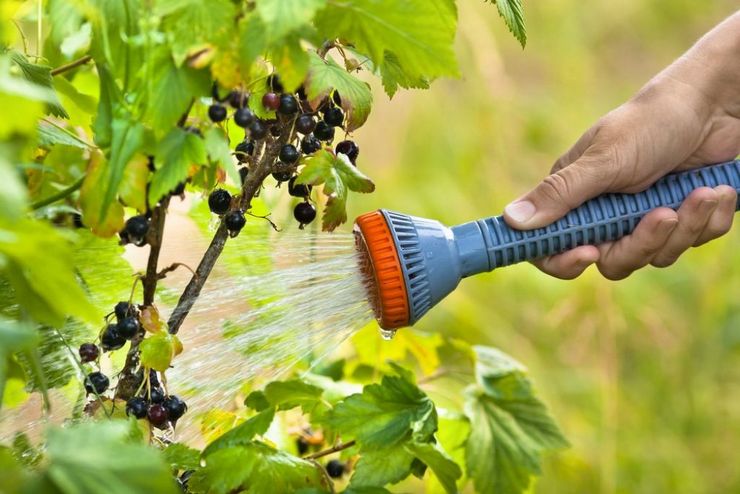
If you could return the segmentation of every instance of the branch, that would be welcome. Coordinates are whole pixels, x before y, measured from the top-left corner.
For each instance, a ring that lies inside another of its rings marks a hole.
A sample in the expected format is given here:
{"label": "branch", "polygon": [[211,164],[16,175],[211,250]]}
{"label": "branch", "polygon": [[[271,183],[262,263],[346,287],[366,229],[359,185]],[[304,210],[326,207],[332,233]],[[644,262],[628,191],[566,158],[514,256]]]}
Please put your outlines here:
{"label": "branch", "polygon": [[[193,306],[224,247],[228,238],[228,230],[222,221],[195,272],[180,298],[168,321],[169,333],[176,334]],[[293,138],[292,119],[288,119],[280,122],[282,129],[280,136],[276,138],[267,137],[268,141],[262,156],[255,168],[251,169],[243,185],[238,208],[243,211],[249,211],[252,199],[259,190],[264,180],[272,173],[274,164],[279,154],[281,147]]]}
{"label": "branch", "polygon": [[53,77],[54,76],[64,73],[87,63],[92,60],[92,55],[86,55],[82,57],[67,64],[62,65],[51,70],[50,73]]}
{"label": "branch", "polygon": [[332,447],[312,454],[302,458],[306,459],[316,459],[350,448],[356,444],[356,440],[352,440],[345,443],[338,444]]}
{"label": "branch", "polygon": [[36,210],[53,203],[57,201],[67,197],[73,193],[81,187],[85,178],[85,175],[82,175],[72,184],[66,188],[60,191],[45,198],[36,201],[30,204],[30,208],[33,210]]}

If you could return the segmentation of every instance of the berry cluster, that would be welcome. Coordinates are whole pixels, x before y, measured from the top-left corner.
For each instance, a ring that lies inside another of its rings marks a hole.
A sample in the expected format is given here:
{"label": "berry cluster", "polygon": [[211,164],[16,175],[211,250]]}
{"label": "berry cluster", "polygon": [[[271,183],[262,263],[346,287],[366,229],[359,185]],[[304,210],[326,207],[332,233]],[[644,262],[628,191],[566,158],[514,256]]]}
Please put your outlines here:
{"label": "berry cluster", "polygon": [[[266,90],[259,103],[267,110],[276,112],[276,118],[269,120],[259,119],[249,107],[249,95],[238,90],[231,91],[225,98],[219,98],[218,91],[214,86],[213,96],[214,102],[209,108],[209,117],[214,122],[221,122],[229,116],[224,102],[235,108],[233,116],[235,124],[245,129],[245,138],[234,147],[234,153],[240,166],[239,171],[242,185],[246,182],[257,155],[268,135],[277,137],[288,129],[296,135],[295,140],[282,145],[272,169],[272,177],[280,184],[288,181],[288,191],[291,196],[304,199],[294,207],[294,217],[302,228],[316,219],[316,208],[311,202],[311,185],[296,184],[296,170],[302,155],[312,155],[334,140],[336,127],[344,128],[345,115],[341,107],[341,98],[336,91],[320,104],[317,111],[313,110],[302,85],[293,93],[287,92],[276,73],[266,78]],[[209,196],[209,206],[212,212],[220,216],[232,237],[238,235],[245,223],[243,211],[231,209],[234,202],[231,196],[225,189],[216,189]],[[360,149],[352,140],[345,140],[336,145],[335,153],[346,155],[352,164],[356,164]]]}
{"label": "berry cluster", "polygon": [[[165,428],[170,422],[173,426],[183,415],[187,409],[187,404],[175,395],[166,395],[160,383],[156,372],[149,368],[147,377],[143,376],[144,369],[140,369],[139,373],[140,389],[138,395],[128,400],[126,406],[126,413],[140,419],[147,418],[152,425],[159,428]],[[80,345],[78,352],[81,363],[86,364],[95,363],[99,369],[99,359],[101,351],[105,352],[122,348],[124,344],[142,331],[139,309],[128,301],[122,301],[116,304],[111,315],[115,315],[115,323],[109,322],[100,336],[100,345],[88,342]],[[96,370],[88,373],[85,379],[85,388],[87,393],[99,396],[106,392],[110,387],[110,379],[99,370]]]}

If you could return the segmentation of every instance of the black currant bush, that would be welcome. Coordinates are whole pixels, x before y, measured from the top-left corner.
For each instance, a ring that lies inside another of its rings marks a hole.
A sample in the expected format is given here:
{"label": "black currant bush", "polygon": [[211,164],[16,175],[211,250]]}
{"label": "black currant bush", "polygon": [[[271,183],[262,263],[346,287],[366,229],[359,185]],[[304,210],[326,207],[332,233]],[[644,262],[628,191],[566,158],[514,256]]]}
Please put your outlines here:
{"label": "black currant bush", "polygon": [[[211,412],[190,409],[166,374],[184,348],[177,335],[228,239],[244,233],[258,192],[273,185],[267,178],[289,183],[284,194],[300,198],[292,213],[301,229],[321,216],[322,229],[331,231],[347,221],[346,205],[350,192],[372,193],[375,184],[355,166],[360,152],[352,134],[366,123],[373,103],[370,86],[355,74],[363,70],[380,77],[389,98],[401,88],[427,87],[434,78],[459,74],[453,48],[457,8],[452,0],[290,0],[39,1],[41,16],[19,19],[18,29],[36,21],[35,55],[27,52],[30,33],[0,32],[0,97],[13,116],[0,127],[3,149],[0,171],[4,179],[0,225],[17,244],[0,243],[0,282],[4,287],[0,325],[0,395],[4,406],[15,405],[36,390],[47,400],[48,388],[78,385],[81,399],[67,425],[32,440],[19,431],[10,447],[0,447],[0,492],[122,492],[265,493],[388,492],[386,488],[414,475],[447,492],[456,492],[468,483],[482,493],[521,493],[540,470],[540,453],[568,444],[533,391],[522,366],[496,351],[441,337],[414,341],[399,337],[397,360],[425,371],[422,380],[396,362],[381,363],[358,350],[355,362],[328,362],[296,378],[270,382],[261,390],[250,390],[240,407],[218,411],[218,423],[203,449],[177,442],[177,427],[188,414]],[[158,283],[180,264],[161,269],[158,263],[169,205],[185,195],[204,198],[218,225],[208,248],[178,300],[168,300],[168,321],[159,313]],[[452,370],[466,385],[461,409],[442,416],[425,387],[444,380]],[[148,245],[147,269],[133,279],[112,276],[114,266],[127,269],[115,244]],[[498,11],[523,45],[525,40],[520,0],[497,0]],[[76,241],[94,245],[95,259],[78,254]],[[105,269],[105,288],[91,282],[95,269]],[[292,441],[276,441],[272,430],[293,422],[282,433]],[[109,287],[123,287],[131,296],[123,302]],[[62,353],[41,351],[45,345],[56,344]],[[58,214],[66,214],[68,221],[51,226]],[[64,224],[82,231],[63,234]]]}

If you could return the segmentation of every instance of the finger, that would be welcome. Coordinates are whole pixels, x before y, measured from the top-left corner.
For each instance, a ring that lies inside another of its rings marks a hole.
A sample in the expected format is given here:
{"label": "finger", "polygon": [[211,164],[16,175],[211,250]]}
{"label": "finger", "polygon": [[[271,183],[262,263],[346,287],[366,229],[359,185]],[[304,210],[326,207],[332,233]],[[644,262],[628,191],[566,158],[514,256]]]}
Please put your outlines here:
{"label": "finger", "polygon": [[663,247],[654,257],[651,264],[657,267],[666,267],[672,265],[679,257],[684,252],[694,245],[707,226],[718,205],[720,196],[718,192],[708,187],[702,187],[692,191],[677,211],[678,224]]}
{"label": "finger", "polygon": [[634,271],[649,264],[655,255],[665,244],[678,223],[677,213],[669,208],[658,208],[645,216],[639,223],[632,234],[614,242],[600,245],[600,259],[597,263],[598,268],[605,277],[611,280],[617,280],[625,278]]}
{"label": "finger", "polygon": [[727,233],[730,229],[732,225],[737,206],[737,193],[732,187],[725,185],[721,185],[714,189],[719,196],[719,201],[717,206],[704,230],[699,236],[693,246],[697,246],[719,237]]}
{"label": "finger", "polygon": [[504,216],[507,223],[517,229],[531,229],[545,226],[562,217],[569,211],[591,198],[603,193],[613,180],[613,175],[617,169],[610,154],[602,151],[593,151],[589,149],[585,154],[572,164],[546,177],[535,189],[507,206],[504,211]]}
{"label": "finger", "polygon": [[599,257],[599,251],[597,247],[589,245],[578,247],[564,253],[548,257],[533,261],[533,264],[545,273],[560,279],[568,280],[573,279],[581,275],[586,268],[597,261]]}
{"label": "finger", "polygon": [[567,152],[560,156],[551,169],[550,173],[554,173],[571,164],[583,155],[586,150],[591,144],[598,129],[598,125],[594,125],[583,134],[577,141]]}

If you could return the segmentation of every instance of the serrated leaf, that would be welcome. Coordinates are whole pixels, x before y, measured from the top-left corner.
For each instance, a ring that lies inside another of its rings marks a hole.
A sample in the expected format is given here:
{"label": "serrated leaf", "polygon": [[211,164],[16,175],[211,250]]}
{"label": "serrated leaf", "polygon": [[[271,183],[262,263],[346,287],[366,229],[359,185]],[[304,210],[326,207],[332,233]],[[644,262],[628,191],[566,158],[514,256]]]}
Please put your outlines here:
{"label": "serrated leaf", "polygon": [[208,456],[221,449],[235,446],[239,446],[247,444],[253,440],[255,436],[265,434],[274,420],[275,408],[269,408],[259,413],[225,433],[219,437],[205,448],[203,452],[203,456]]}
{"label": "serrated leaf", "polygon": [[93,122],[93,130],[95,143],[101,148],[105,148],[109,147],[112,141],[112,124],[114,117],[114,109],[120,106],[122,99],[122,93],[117,85],[111,72],[107,65],[98,63],[96,67],[98,74],[100,85],[98,107]]}
{"label": "serrated leaf", "polygon": [[457,64],[453,46],[456,28],[456,14],[448,0],[407,0],[403,2],[392,0],[356,0],[351,2],[332,2],[316,16],[316,24],[323,36],[328,39],[342,38],[351,40],[358,51],[369,56],[375,66],[382,66],[386,52],[391,52],[397,57],[399,65],[409,78],[423,77],[430,79],[440,76],[454,76],[458,74]]}
{"label": "serrated leaf", "polygon": [[275,381],[268,384],[264,390],[264,394],[270,405],[282,410],[286,410],[300,406],[306,411],[310,410],[316,403],[320,401],[323,391],[320,387],[304,382],[298,379],[286,381]]}
{"label": "serrated leaf", "polygon": [[524,18],[522,4],[521,0],[489,0],[496,5],[499,13],[512,34],[520,43],[522,47],[525,47],[527,38],[526,28]]}
{"label": "serrated leaf", "polygon": [[329,488],[329,483],[318,464],[292,456],[261,443],[255,442],[243,446],[222,449],[207,457],[205,467],[193,474],[189,486],[193,492],[206,492],[218,494],[225,494],[231,491],[240,489],[251,494],[260,494],[268,492],[285,493],[294,492],[301,488],[308,487]]}
{"label": "serrated leaf", "polygon": [[80,138],[71,132],[62,130],[62,129],[45,121],[40,121],[38,124],[38,142],[40,146],[49,148],[54,145],[63,145],[75,147],[83,149],[86,149],[90,146]]}
{"label": "serrated leaf", "polygon": [[140,357],[141,365],[161,372],[166,371],[169,367],[174,356],[174,346],[172,336],[164,330],[146,338],[141,342],[140,347],[141,352]]}
{"label": "serrated leaf", "polygon": [[383,86],[388,96],[392,98],[400,87],[407,89],[413,88],[422,89],[429,89],[429,82],[425,77],[419,76],[410,76],[403,71],[397,58],[392,52],[386,52],[384,58],[383,63],[379,66]]}
{"label": "serrated leaf", "polygon": [[379,448],[390,448],[414,435],[420,436],[421,440],[428,440],[436,429],[436,413],[433,402],[415,385],[403,377],[385,375],[380,384],[373,384],[365,386],[362,393],[351,395],[337,405],[329,416],[328,422],[344,436],[355,438],[363,451]]}
{"label": "serrated leaf", "polygon": [[434,473],[448,494],[453,494],[457,492],[456,482],[462,475],[462,469],[437,445],[430,443],[409,442],[405,446],[406,450],[429,467]]}
{"label": "serrated leaf", "polygon": [[479,384],[466,389],[465,413],[471,422],[471,434],[466,445],[466,462],[468,473],[474,480],[477,490],[481,492],[523,492],[529,484],[532,476],[540,473],[542,452],[569,446],[567,442],[542,402],[535,396],[530,382],[516,361],[495,350],[484,347],[475,347],[479,360],[476,369]]}
{"label": "serrated leaf", "polygon": [[273,47],[268,54],[268,58],[280,75],[281,80],[286,90],[291,92],[297,89],[305,80],[309,69],[309,56],[305,49],[301,46],[300,38],[296,36],[292,36],[282,40]]}
{"label": "serrated leaf", "polygon": [[122,201],[128,206],[134,208],[140,213],[144,213],[147,207],[146,200],[146,187],[149,174],[149,158],[142,154],[137,154],[129,161],[125,167],[123,177],[119,189],[119,195]]}
{"label": "serrated leaf", "polygon": [[155,154],[155,163],[157,169],[151,182],[149,193],[149,201],[151,205],[159,201],[161,197],[173,190],[179,183],[187,178],[191,165],[200,166],[205,163],[206,159],[205,145],[202,139],[196,135],[178,128],[173,128],[158,145]]}
{"label": "serrated leaf", "polygon": [[300,27],[310,23],[313,18],[315,13],[327,3],[327,0],[260,0],[256,6],[256,11],[260,16],[265,25],[270,38],[275,39],[279,39]]}
{"label": "serrated leaf", "polygon": [[199,451],[181,443],[171,443],[161,452],[164,459],[173,469],[180,470],[189,470],[198,468],[200,463],[200,451]]}
{"label": "serrated leaf", "polygon": [[305,160],[305,165],[295,183],[299,184],[324,185],[323,192],[328,198],[326,207],[323,213],[322,224],[324,230],[331,231],[347,220],[346,209],[347,191],[372,192],[375,187],[373,182],[350,163],[345,155],[336,155],[326,150],[320,150]]}
{"label": "serrated leaf", "polygon": [[409,476],[412,471],[412,464],[415,458],[413,454],[407,451],[402,444],[394,447],[367,451],[362,453],[355,467],[351,480],[351,487],[378,486],[397,483]]}
{"label": "serrated leaf", "polygon": [[55,492],[75,493],[92,492],[110,492],[114,485],[116,492],[126,493],[143,492],[153,492],[165,494],[175,494],[179,491],[168,467],[157,452],[147,445],[131,442],[129,424],[124,421],[98,421],[78,424],[70,427],[51,429],[48,434],[47,446],[48,464],[46,472],[49,481],[55,488]]}
{"label": "serrated leaf", "polygon": [[358,79],[331,59],[324,60],[312,51],[310,55],[310,64],[306,86],[306,93],[312,105],[315,109],[332,90],[337,90],[340,94],[342,106],[347,115],[347,131],[351,132],[364,124],[370,112],[372,105],[372,93],[368,84]]}
{"label": "serrated leaf", "polygon": [[250,393],[245,400],[245,405],[250,408],[256,411],[262,411],[266,409],[271,406],[265,395],[263,391],[259,390]]}
{"label": "serrated leaf", "polygon": [[47,103],[47,111],[56,117],[65,118],[69,118],[69,116],[62,106],[55,92],[51,72],[51,67],[42,65],[34,64],[28,61],[25,56],[20,53],[12,50],[10,54],[11,59],[21,70],[26,80],[34,84],[42,87],[49,88],[53,99]]}

